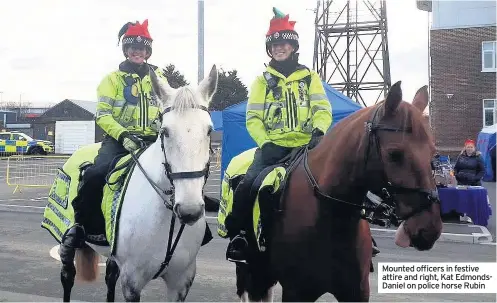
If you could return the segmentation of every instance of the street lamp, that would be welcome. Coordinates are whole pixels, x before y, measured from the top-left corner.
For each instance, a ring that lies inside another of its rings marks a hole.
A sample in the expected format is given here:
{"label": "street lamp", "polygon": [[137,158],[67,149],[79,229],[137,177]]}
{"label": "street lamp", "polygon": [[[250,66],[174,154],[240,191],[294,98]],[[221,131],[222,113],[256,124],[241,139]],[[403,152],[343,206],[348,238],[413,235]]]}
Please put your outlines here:
{"label": "street lamp", "polygon": [[198,84],[204,77],[204,0],[198,0]]}

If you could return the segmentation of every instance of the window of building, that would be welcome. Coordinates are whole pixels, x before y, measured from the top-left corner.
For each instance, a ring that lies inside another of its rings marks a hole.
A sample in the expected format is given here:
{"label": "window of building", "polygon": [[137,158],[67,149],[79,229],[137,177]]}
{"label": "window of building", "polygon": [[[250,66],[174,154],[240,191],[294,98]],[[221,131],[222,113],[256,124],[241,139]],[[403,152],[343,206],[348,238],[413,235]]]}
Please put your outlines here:
{"label": "window of building", "polygon": [[483,126],[490,126],[496,123],[497,121],[497,100],[493,99],[484,99],[483,102]]}
{"label": "window of building", "polygon": [[482,42],[482,71],[485,72],[493,72],[497,71],[496,65],[497,63],[497,45],[496,41],[486,41]]}

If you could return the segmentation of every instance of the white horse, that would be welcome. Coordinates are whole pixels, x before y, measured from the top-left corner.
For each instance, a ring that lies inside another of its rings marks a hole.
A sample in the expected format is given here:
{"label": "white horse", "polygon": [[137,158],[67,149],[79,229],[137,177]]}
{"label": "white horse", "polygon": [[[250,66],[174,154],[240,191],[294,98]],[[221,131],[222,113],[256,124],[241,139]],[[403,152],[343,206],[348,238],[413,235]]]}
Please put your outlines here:
{"label": "white horse", "polygon": [[[206,225],[203,192],[209,169],[210,155],[210,135],[213,128],[212,121],[207,109],[210,101],[217,88],[218,75],[215,64],[208,75],[199,85],[196,91],[189,87],[174,89],[151,73],[154,90],[158,96],[162,114],[160,132],[158,138],[138,159],[141,166],[134,169],[125,193],[121,211],[116,254],[109,257],[108,249],[90,244],[76,254],[76,273],[81,280],[90,281],[95,278],[98,267],[98,252],[108,257],[106,275],[107,291],[107,300],[113,302],[116,282],[120,276],[125,301],[139,301],[141,292],[148,282],[157,277],[163,278],[166,286],[167,301],[184,301],[193,282],[196,272],[196,258],[204,236]],[[182,232],[174,250],[175,240],[179,231]],[[169,191],[169,195],[158,194],[160,190]],[[174,235],[170,233],[173,225]]]}

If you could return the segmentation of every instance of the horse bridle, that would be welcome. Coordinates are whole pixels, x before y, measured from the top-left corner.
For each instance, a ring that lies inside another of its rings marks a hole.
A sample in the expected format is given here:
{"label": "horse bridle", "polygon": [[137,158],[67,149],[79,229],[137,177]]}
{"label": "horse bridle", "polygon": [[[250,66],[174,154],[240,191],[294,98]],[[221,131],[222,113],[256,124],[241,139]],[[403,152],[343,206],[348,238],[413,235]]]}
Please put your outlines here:
{"label": "horse bridle", "polygon": [[[166,255],[164,260],[161,264],[160,267],[153,277],[155,280],[169,264],[184,229],[186,223],[182,223],[173,243],[172,242],[174,231],[176,216],[173,209],[175,203],[174,198],[175,190],[173,180],[182,179],[190,179],[204,177],[204,187],[208,178],[210,169],[210,155],[204,169],[199,171],[179,172],[172,172],[171,166],[167,159],[164,145],[165,135],[165,129],[161,128],[158,135],[160,136],[161,142],[161,146],[165,159],[163,163],[167,177],[170,182],[170,188],[166,190],[162,190],[148,175],[142,167],[134,153],[131,153],[133,159],[151,185],[163,200],[166,207],[172,211],[172,215],[170,224],[168,241]],[[159,113],[159,121],[162,122],[164,115],[174,109],[174,107],[168,107],[164,109],[164,111]],[[211,115],[207,107],[200,105],[198,105],[191,108],[196,109],[200,109],[205,111]],[[212,153],[212,149],[209,143],[210,149],[210,153]],[[170,199],[166,199],[168,195]]]}
{"label": "horse bridle", "polygon": [[[167,159],[164,145],[165,135],[165,129],[161,128],[158,135],[160,136],[161,142],[161,148],[164,155],[165,161],[162,163],[165,169],[166,176],[170,183],[170,189],[163,190],[152,180],[148,176],[138,161],[138,160],[132,152],[131,154],[133,158],[142,172],[150,183],[154,189],[162,198],[165,205],[168,209],[172,210],[174,206],[174,196],[175,190],[173,180],[182,179],[190,179],[204,177],[204,185],[205,185],[209,176],[210,170],[210,157],[206,164],[204,169],[199,171],[179,172],[172,172],[171,166]],[[159,113],[159,121],[162,122],[163,116],[170,111],[174,110],[174,107],[166,107],[163,112]],[[210,115],[209,111],[207,107],[200,105],[191,108],[205,110]],[[210,151],[212,154],[212,149],[210,146]],[[168,200],[166,196],[170,196]]]}
{"label": "horse bridle", "polygon": [[[392,209],[398,207],[399,203],[391,194],[417,193],[426,196],[426,201],[405,215],[398,217],[399,220],[406,220],[419,213],[430,208],[433,203],[439,203],[438,193],[436,189],[432,190],[420,188],[409,188],[397,184],[393,184],[389,181],[384,170],[382,171],[382,183],[385,186],[381,186],[381,197],[383,200],[384,207]],[[384,104],[376,107],[370,120],[365,123],[365,126],[367,134],[366,138],[367,142],[364,160],[364,176],[366,176],[368,164],[371,157],[371,151],[375,149],[380,161],[384,168],[378,133],[379,131],[398,132],[411,133],[413,128],[398,128],[378,124],[378,113],[380,108],[384,108]],[[307,151],[304,154],[304,168],[307,175],[308,179],[312,186],[315,194],[320,200],[332,200],[346,204],[360,209],[369,210],[374,210],[378,207],[369,207],[361,204],[353,203],[329,196],[321,191],[308,166]]]}

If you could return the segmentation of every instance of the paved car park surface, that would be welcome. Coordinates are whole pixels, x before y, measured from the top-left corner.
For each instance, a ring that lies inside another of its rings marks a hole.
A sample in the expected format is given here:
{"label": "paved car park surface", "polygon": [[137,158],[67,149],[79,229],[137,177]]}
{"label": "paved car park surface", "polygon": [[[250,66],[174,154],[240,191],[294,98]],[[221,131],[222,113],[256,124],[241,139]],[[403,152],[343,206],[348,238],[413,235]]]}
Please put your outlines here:
{"label": "paved car park surface", "polygon": [[[62,292],[59,276],[60,264],[54,255],[57,243],[40,225],[44,206],[47,198],[49,188],[22,188],[13,194],[14,187],[6,184],[7,160],[1,160],[0,165],[0,259],[0,301],[60,301]],[[432,250],[427,252],[419,252],[411,248],[401,249],[394,244],[392,231],[372,226],[373,233],[381,252],[374,260],[376,269],[379,262],[447,262],[450,255],[450,262],[496,262],[495,229],[495,218],[491,217],[488,229],[493,232],[493,244],[480,244],[461,240],[468,230],[472,233],[485,231],[479,227],[457,224],[444,224],[444,235]],[[198,258],[198,268],[197,275],[187,299],[189,301],[238,301],[235,292],[235,278],[234,265],[225,260],[225,251],[228,241],[217,236],[216,231],[215,211],[207,214],[214,237],[209,244],[201,248]],[[371,301],[468,301],[495,302],[495,294],[388,294],[378,293],[377,271],[370,276],[371,289]],[[98,282],[90,284],[76,284],[73,290],[73,299],[83,301],[104,301],[105,297],[104,267],[102,267]],[[143,292],[142,301],[159,301],[165,299],[162,281],[158,280],[150,283]],[[220,178],[218,166],[213,163],[206,189],[206,194],[215,198],[219,198]],[[491,190],[492,183],[487,185],[492,206],[495,214],[495,190]],[[119,280],[115,300],[123,300]],[[336,301],[331,295],[325,295],[318,301]],[[281,289],[277,286],[275,301],[281,301]],[[40,165],[51,166],[57,165],[49,162],[44,164],[41,160]]]}

